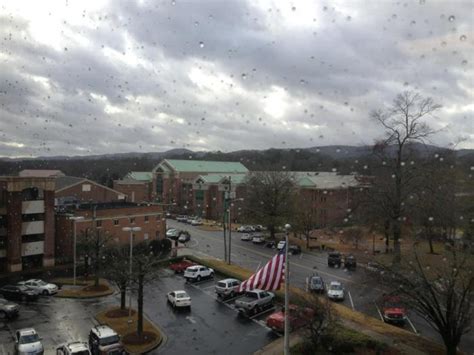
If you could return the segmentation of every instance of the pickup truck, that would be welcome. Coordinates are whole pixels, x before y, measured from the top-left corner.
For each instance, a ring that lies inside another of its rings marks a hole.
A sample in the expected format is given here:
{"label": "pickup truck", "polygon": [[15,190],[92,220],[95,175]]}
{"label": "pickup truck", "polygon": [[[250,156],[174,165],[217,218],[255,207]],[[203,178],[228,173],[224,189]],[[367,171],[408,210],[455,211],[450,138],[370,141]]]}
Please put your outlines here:
{"label": "pickup truck", "polygon": [[274,294],[270,292],[263,290],[256,289],[249,291],[247,291],[243,297],[235,301],[235,306],[239,312],[239,313],[247,315],[253,315],[258,313],[273,306]]}
{"label": "pickup truck", "polygon": [[[289,318],[290,328],[291,331],[302,327],[310,323],[315,314],[313,310],[309,308],[304,308],[293,305],[290,304],[289,308],[290,308]],[[276,312],[267,317],[266,321],[266,325],[270,328],[275,332],[279,334],[284,334],[284,326],[285,310],[283,309]]]}

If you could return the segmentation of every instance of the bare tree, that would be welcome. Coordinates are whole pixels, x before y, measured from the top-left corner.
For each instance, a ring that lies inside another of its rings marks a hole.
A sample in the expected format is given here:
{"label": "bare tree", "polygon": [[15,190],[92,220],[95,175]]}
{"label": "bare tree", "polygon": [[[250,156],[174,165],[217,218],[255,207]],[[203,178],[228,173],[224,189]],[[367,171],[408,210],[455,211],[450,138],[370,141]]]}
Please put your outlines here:
{"label": "bare tree", "polygon": [[310,202],[306,200],[298,200],[298,206],[294,215],[294,222],[292,223],[292,227],[295,233],[301,233],[305,237],[306,243],[306,248],[310,249],[309,248],[309,242],[311,238],[311,233],[317,226],[317,214],[313,209]]}
{"label": "bare tree", "polygon": [[373,151],[384,161],[385,178],[389,177],[386,188],[385,200],[388,205],[387,217],[390,221],[394,247],[394,262],[399,264],[401,260],[400,240],[402,231],[401,225],[405,212],[405,200],[409,187],[413,186],[412,180],[417,174],[411,174],[407,160],[407,154],[411,143],[422,143],[436,132],[423,120],[432,116],[441,106],[437,104],[430,98],[424,98],[419,94],[411,92],[403,92],[396,97],[391,106],[378,110],[372,111],[371,118],[385,129],[385,138],[376,144]]}
{"label": "bare tree", "polygon": [[285,224],[293,213],[294,199],[294,180],[291,173],[278,171],[264,171],[260,172],[253,172],[249,174],[246,183],[247,191],[244,206],[244,212],[249,220],[253,220],[267,227],[270,232],[272,240],[274,239],[277,227]]}
{"label": "bare tree", "polygon": [[472,260],[468,258],[467,254],[459,253],[454,250],[446,255],[440,265],[435,267],[427,264],[418,254],[415,247],[414,261],[410,261],[403,269],[395,267],[385,269],[388,277],[384,278],[388,286],[392,288],[394,292],[402,296],[407,305],[421,316],[427,320],[431,327],[437,331],[442,338],[446,348],[446,354],[454,355],[462,336],[470,330],[473,313],[472,306],[474,299],[474,280]]}
{"label": "bare tree", "polygon": [[121,310],[125,310],[126,304],[126,291],[130,281],[129,266],[129,249],[128,245],[115,245],[107,248],[105,252],[104,269],[104,273],[108,280],[110,280],[116,284],[120,291],[120,305]]}
{"label": "bare tree", "polygon": [[78,255],[83,256],[85,259],[87,273],[89,268],[89,260],[91,260],[94,267],[94,286],[98,287],[104,253],[113,236],[102,230],[97,228],[89,229],[83,231],[78,239],[77,246]]}

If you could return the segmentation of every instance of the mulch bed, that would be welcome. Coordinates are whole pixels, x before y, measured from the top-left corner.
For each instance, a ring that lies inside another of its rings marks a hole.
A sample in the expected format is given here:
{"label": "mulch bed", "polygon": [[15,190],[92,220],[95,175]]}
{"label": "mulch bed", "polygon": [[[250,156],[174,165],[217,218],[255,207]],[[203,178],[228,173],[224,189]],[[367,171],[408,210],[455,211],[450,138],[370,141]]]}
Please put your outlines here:
{"label": "mulch bed", "polygon": [[[127,309],[114,309],[107,312],[106,312],[105,316],[108,318],[117,318],[128,317],[129,315],[129,310]],[[131,315],[132,313],[132,316],[136,314],[136,310],[132,310]]]}
{"label": "mulch bed", "polygon": [[135,333],[130,333],[123,336],[122,341],[125,345],[141,345],[151,343],[155,341],[157,337],[157,334],[151,332],[145,331],[144,331],[142,335],[143,336],[139,336]]}
{"label": "mulch bed", "polygon": [[109,287],[105,285],[100,285],[96,286],[92,285],[93,286],[88,286],[83,288],[83,291],[88,292],[103,292],[109,290]]}

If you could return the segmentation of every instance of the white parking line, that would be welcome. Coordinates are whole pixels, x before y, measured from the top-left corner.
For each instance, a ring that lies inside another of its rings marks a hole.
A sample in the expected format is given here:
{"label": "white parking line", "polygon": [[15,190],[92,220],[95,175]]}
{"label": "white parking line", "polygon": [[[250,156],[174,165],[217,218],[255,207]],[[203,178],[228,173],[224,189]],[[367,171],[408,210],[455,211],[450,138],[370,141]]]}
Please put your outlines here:
{"label": "white parking line", "polygon": [[409,324],[413,330],[415,334],[419,335],[418,331],[416,329],[411,321],[407,315],[406,318]]}
{"label": "white parking line", "polygon": [[350,291],[348,291],[348,293],[352,309],[355,310],[355,309],[352,297]]}
{"label": "white parking line", "polygon": [[210,289],[215,288],[215,285],[212,285],[210,286],[200,288],[203,290],[207,290]]}
{"label": "white parking line", "polygon": [[299,259],[302,259],[303,255],[303,253],[301,253],[299,257]]}
{"label": "white parking line", "polygon": [[374,301],[374,304],[378,313],[380,317],[382,322],[384,321],[382,314],[380,311],[380,310],[376,303]]}
{"label": "white parking line", "polygon": [[220,301],[223,303],[228,303],[239,298],[243,297],[243,295],[238,295],[234,297],[229,299],[223,300]]}
{"label": "white parking line", "polygon": [[254,315],[248,318],[251,319],[252,319],[252,320],[257,317],[264,314],[268,313],[268,312],[276,310],[276,306],[275,308],[274,306],[270,308]]}

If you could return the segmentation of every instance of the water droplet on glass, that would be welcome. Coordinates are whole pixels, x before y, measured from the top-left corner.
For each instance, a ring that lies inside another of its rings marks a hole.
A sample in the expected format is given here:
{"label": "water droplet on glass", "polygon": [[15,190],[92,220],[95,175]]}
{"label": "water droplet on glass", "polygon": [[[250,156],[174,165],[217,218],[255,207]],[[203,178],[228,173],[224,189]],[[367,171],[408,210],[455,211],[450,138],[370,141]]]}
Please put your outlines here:
{"label": "water droplet on glass", "polygon": [[391,18],[392,16],[392,19],[396,19],[397,17],[397,15],[396,14],[392,14]]}
{"label": "water droplet on glass", "polygon": [[468,61],[466,60],[464,60],[460,63],[463,65],[467,65],[468,63]]}
{"label": "water droplet on glass", "polygon": [[248,76],[244,73],[241,74],[242,79],[244,79],[244,81],[247,77]]}
{"label": "water droplet on glass", "polygon": [[347,16],[346,19],[347,21],[351,21],[352,17],[351,16]]}
{"label": "water droplet on glass", "polygon": [[461,35],[459,39],[461,40],[459,41],[464,41],[468,38],[467,37],[466,35]]}
{"label": "water droplet on glass", "polygon": [[292,11],[295,11],[296,9],[296,7],[294,5],[292,8]]}
{"label": "water droplet on glass", "polygon": [[450,21],[448,22],[453,22],[455,20],[455,16],[451,15],[452,16],[449,16],[448,20]]}
{"label": "water droplet on glass", "polygon": [[447,42],[446,41],[442,41],[441,44],[442,47],[446,47],[447,46]]}
{"label": "water droplet on glass", "polygon": [[199,44],[200,48],[204,48],[204,42],[200,41],[202,42],[199,42]]}

